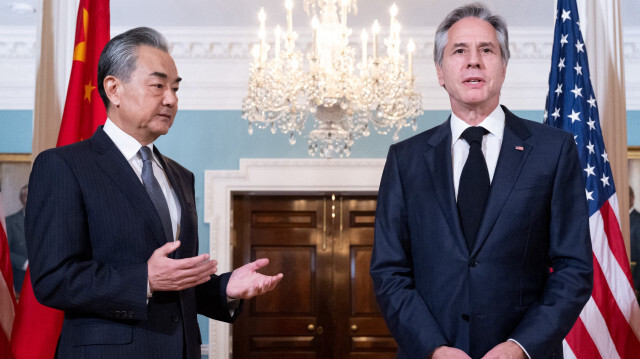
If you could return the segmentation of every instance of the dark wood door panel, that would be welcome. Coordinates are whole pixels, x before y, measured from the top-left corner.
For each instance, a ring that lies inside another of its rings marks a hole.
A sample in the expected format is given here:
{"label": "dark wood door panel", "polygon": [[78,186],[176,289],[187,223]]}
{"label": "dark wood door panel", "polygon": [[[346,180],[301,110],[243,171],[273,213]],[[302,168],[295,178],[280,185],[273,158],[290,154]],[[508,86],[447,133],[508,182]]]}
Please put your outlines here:
{"label": "dark wood door panel", "polygon": [[279,196],[242,195],[234,197],[234,266],[267,256],[271,262],[263,273],[270,274],[281,272],[286,276],[277,290],[245,302],[245,311],[234,325],[233,358],[296,359],[366,358],[371,359],[394,358],[397,347],[380,314],[373,293],[372,283],[368,272],[372,247],[376,196]]}
{"label": "dark wood door panel", "polygon": [[315,296],[313,295],[316,291],[316,248],[308,246],[253,246],[251,260],[259,258],[270,258],[270,264],[262,273],[272,275],[283,273],[287,280],[280,283],[278,290],[259,296],[248,302],[251,309],[251,317],[276,316],[316,316]]}

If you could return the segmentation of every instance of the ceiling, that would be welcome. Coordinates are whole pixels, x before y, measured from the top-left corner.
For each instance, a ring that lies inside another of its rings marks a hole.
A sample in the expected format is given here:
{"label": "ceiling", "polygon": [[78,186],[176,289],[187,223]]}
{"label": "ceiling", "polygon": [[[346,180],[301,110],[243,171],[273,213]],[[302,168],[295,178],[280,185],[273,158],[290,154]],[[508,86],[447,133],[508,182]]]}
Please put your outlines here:
{"label": "ceiling", "polygon": [[[113,27],[124,27],[147,26],[158,27],[187,26],[218,27],[246,27],[257,26],[257,11],[263,6],[268,15],[267,26],[285,23],[284,0],[115,0],[111,0],[111,23]],[[531,0],[514,2],[510,0],[486,0],[485,2],[494,10],[505,17],[509,26],[553,26],[554,0]],[[429,1],[425,0],[396,0],[399,10],[398,19],[404,27],[435,27],[446,13],[456,6],[470,2],[470,0]],[[51,0],[0,0],[0,26],[20,26],[35,27],[38,20],[38,10],[42,2]],[[350,15],[348,22],[355,26],[368,26],[377,18],[383,25],[388,18],[387,10],[394,0],[358,0],[359,11],[356,17]],[[640,25],[640,0],[621,0],[623,27]],[[302,9],[302,0],[294,0],[294,26],[305,26],[310,21]]]}

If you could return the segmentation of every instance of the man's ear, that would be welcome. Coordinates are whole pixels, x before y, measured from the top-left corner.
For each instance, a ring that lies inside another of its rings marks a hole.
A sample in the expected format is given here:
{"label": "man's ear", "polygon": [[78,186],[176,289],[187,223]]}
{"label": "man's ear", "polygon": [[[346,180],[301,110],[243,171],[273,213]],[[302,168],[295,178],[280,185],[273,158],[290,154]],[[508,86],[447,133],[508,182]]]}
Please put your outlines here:
{"label": "man's ear", "polygon": [[443,73],[442,67],[441,66],[436,64],[436,66],[435,64],[438,80],[440,86],[445,88],[446,89],[444,82]]}
{"label": "man's ear", "polygon": [[110,75],[105,78],[103,82],[105,92],[110,102],[113,106],[118,107],[120,103],[120,100],[121,82],[118,78]]}

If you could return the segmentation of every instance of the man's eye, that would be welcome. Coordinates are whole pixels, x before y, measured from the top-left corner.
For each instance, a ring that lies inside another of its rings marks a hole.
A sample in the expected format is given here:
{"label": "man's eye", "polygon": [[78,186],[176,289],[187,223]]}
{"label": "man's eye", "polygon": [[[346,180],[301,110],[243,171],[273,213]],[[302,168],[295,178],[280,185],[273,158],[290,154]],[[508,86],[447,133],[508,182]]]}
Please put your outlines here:
{"label": "man's eye", "polygon": [[173,92],[178,92],[179,88],[177,87],[175,87],[171,90],[173,90]]}
{"label": "man's eye", "polygon": [[459,54],[464,53],[464,49],[458,49],[454,50],[454,53]]}
{"label": "man's eye", "polygon": [[153,88],[162,89],[163,87],[163,85],[161,84],[155,84],[151,86],[155,87]]}

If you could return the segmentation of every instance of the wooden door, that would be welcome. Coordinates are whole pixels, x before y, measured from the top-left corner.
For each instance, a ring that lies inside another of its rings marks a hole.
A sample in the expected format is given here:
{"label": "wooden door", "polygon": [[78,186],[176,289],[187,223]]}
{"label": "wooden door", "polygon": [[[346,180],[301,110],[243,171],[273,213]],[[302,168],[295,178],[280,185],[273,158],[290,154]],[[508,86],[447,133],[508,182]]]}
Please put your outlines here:
{"label": "wooden door", "polygon": [[310,195],[298,196],[236,195],[233,201],[234,267],[261,257],[269,257],[271,262],[266,273],[272,274],[283,272],[285,277],[277,290],[245,302],[244,311],[233,326],[233,358],[319,358],[395,358],[396,345],[387,329],[376,304],[368,271],[373,241],[373,224],[376,200],[375,196]]}

